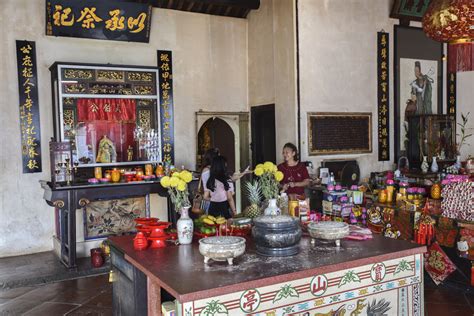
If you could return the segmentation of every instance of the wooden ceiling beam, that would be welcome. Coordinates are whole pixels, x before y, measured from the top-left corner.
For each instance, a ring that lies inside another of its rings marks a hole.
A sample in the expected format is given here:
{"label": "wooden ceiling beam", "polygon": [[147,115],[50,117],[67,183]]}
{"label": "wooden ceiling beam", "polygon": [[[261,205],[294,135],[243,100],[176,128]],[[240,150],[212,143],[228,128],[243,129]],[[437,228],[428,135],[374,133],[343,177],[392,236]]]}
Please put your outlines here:
{"label": "wooden ceiling beam", "polygon": [[246,18],[250,10],[258,9],[260,5],[260,0],[128,0],[126,1],[141,3],[148,3],[155,7],[169,9],[191,12],[195,12],[223,16],[228,16],[242,18]]}
{"label": "wooden ceiling beam", "polygon": [[195,6],[196,2],[192,1],[190,1],[186,9],[186,11],[193,11],[193,7]]}

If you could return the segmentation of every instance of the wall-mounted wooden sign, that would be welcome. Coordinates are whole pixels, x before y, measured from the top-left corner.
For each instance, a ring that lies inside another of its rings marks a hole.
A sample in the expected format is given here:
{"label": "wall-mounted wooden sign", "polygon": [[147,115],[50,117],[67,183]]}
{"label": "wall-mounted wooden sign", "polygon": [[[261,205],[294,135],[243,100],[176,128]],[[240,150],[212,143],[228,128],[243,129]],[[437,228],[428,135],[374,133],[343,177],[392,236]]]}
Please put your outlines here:
{"label": "wall-mounted wooden sign", "polygon": [[390,15],[390,17],[402,20],[412,21],[421,21],[423,16],[426,11],[431,0],[416,0],[418,1],[410,0],[394,0],[393,3]]}
{"label": "wall-mounted wooden sign", "polygon": [[389,116],[390,112],[389,107],[389,34],[385,32],[377,32],[377,91],[378,119],[378,161],[386,161],[390,160],[390,131]]}
{"label": "wall-mounted wooden sign", "polygon": [[36,58],[35,42],[31,41],[16,41],[19,91],[20,123],[23,173],[33,173],[42,172],[41,147],[40,116],[38,98],[38,84]]}
{"label": "wall-mounted wooden sign", "polygon": [[140,42],[149,42],[152,7],[148,4],[135,3],[119,1],[114,1],[84,0],[80,1],[74,0],[46,0],[46,35],[110,40]]}
{"label": "wall-mounted wooden sign", "polygon": [[308,123],[308,150],[310,155],[323,155],[350,154],[367,153],[372,152],[372,113],[313,113],[309,112],[307,117]]}
{"label": "wall-mounted wooden sign", "polygon": [[162,147],[162,162],[173,164],[174,160],[174,129],[173,116],[174,112],[173,105],[173,82],[172,59],[172,51],[158,50],[157,53],[158,58],[159,80],[160,110],[161,119]]}

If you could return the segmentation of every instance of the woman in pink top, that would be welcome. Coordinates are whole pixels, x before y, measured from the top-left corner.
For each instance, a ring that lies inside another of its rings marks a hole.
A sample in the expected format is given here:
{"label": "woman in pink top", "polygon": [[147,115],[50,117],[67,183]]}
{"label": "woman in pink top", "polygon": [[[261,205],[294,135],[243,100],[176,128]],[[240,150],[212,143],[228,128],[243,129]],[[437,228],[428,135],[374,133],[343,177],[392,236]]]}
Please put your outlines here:
{"label": "woman in pink top", "polygon": [[222,216],[226,218],[230,218],[236,214],[235,204],[233,196],[234,194],[234,186],[232,181],[227,172],[226,159],[222,156],[218,156],[213,159],[211,166],[209,178],[205,186],[204,198],[211,201],[208,212],[211,216]]}

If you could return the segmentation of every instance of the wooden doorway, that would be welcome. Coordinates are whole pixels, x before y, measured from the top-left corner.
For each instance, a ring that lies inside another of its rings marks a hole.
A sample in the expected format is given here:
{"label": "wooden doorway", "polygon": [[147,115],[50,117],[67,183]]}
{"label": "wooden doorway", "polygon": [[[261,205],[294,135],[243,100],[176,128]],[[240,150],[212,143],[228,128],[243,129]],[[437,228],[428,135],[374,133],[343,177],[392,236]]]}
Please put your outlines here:
{"label": "wooden doorway", "polygon": [[251,144],[252,156],[252,161],[254,166],[258,164],[267,161],[276,162],[276,143],[275,120],[275,104],[270,104],[268,105],[256,106],[251,108],[251,135],[252,140]]}
{"label": "wooden doorway", "polygon": [[[218,147],[220,151],[227,159],[228,171],[232,172],[241,170],[248,166],[250,161],[249,144],[249,112],[207,112],[201,111],[196,113],[196,133],[197,137],[196,144],[196,170],[200,170],[202,157],[200,153],[204,147]],[[242,206],[244,201],[241,191],[241,181],[237,181],[235,185],[236,195],[235,199],[236,203],[236,207],[238,211],[242,210]],[[208,136],[204,137],[204,126],[217,129],[213,131],[209,130]],[[210,144],[205,144],[207,138]],[[217,135],[222,132],[224,135]]]}

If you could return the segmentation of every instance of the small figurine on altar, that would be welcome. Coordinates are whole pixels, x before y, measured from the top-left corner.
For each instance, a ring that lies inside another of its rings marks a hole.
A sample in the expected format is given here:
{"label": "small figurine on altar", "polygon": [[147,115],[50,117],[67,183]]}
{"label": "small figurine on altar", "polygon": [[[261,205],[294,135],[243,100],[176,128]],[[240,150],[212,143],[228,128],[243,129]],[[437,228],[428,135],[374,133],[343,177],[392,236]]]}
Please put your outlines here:
{"label": "small figurine on altar", "polygon": [[127,150],[127,161],[132,161],[133,159],[133,150],[132,146],[129,146]]}
{"label": "small figurine on altar", "polygon": [[385,225],[384,236],[389,238],[396,239],[401,235],[400,231],[395,228],[394,229],[390,223]]}
{"label": "small figurine on altar", "polygon": [[105,134],[101,140],[100,140],[99,144],[99,148],[97,156],[96,162],[105,163],[107,163],[116,162],[116,158],[117,154],[113,143]]}
{"label": "small figurine on altar", "polygon": [[382,212],[380,209],[380,207],[377,207],[369,209],[368,214],[368,219],[370,223],[375,224],[381,224],[382,222]]}
{"label": "small figurine on altar", "polygon": [[461,240],[457,242],[457,248],[460,256],[463,257],[467,258],[468,256],[469,250],[469,246],[467,241],[461,239]]}

